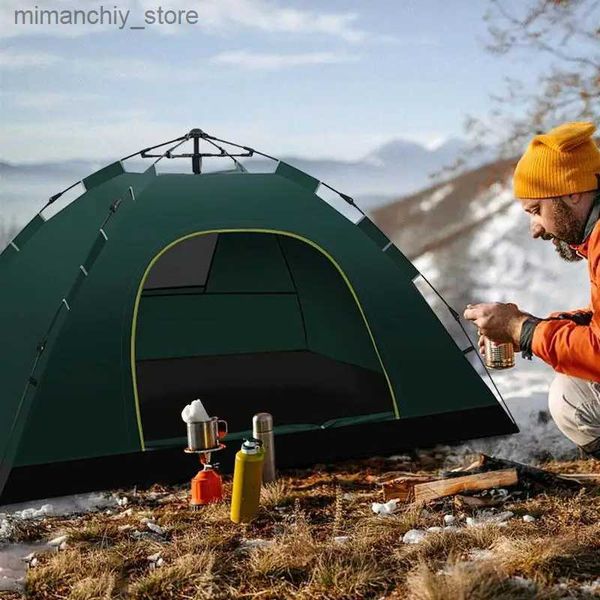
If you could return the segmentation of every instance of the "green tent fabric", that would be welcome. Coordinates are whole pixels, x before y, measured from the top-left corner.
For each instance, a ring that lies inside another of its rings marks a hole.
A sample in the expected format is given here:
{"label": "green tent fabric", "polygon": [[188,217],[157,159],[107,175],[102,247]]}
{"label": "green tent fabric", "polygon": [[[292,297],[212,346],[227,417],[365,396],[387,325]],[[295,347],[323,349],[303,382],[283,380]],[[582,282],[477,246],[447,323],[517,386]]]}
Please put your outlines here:
{"label": "green tent fabric", "polygon": [[[211,413],[229,420],[231,441],[246,434],[252,414],[264,409],[274,414],[277,439],[294,441],[280,454],[285,465],[307,461],[307,454],[291,447],[310,439],[316,451],[338,457],[404,448],[412,444],[513,432],[515,425],[412,284],[418,271],[366,216],[356,225],[315,194],[319,181],[281,162],[274,173],[261,174],[233,171],[202,174],[157,174],[153,166],[144,173],[128,173],[119,161],[84,179],[85,193],[47,221],[38,214],[0,255],[1,325],[5,342],[0,348],[1,403],[0,408],[0,486],[9,489],[55,465],[75,465],[88,460],[144,454],[156,458],[165,447],[180,451],[185,445],[181,408],[195,397],[201,397]],[[352,445],[337,444],[343,432],[352,437]]]}

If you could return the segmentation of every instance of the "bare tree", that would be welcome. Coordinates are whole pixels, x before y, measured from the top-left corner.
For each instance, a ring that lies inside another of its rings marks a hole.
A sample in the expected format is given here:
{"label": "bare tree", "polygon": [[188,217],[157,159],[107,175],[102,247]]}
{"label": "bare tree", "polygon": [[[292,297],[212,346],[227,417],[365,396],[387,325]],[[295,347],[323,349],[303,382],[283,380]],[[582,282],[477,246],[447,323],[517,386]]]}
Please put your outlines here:
{"label": "bare tree", "polygon": [[491,96],[489,114],[481,116],[467,116],[465,129],[472,143],[469,153],[454,165],[447,167],[449,171],[460,170],[472,155],[478,153],[485,145],[498,148],[499,159],[517,155],[532,136],[564,121],[589,120],[600,122],[600,0],[535,0],[511,2],[507,0],[489,0],[490,5],[485,15],[489,36],[485,43],[486,51],[513,60],[528,59],[532,70],[539,68],[534,85],[509,76],[505,77],[505,87]]}

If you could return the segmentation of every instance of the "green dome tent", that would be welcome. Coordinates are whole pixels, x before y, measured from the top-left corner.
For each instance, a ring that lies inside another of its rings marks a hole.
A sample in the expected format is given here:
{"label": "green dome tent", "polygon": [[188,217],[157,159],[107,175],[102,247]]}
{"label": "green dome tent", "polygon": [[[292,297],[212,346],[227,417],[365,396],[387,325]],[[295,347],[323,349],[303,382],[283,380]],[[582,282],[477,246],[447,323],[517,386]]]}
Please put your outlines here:
{"label": "green dome tent", "polygon": [[[5,341],[0,350],[0,488],[3,500],[190,475],[194,464],[183,454],[185,427],[179,416],[183,406],[199,396],[209,412],[229,421],[228,452],[219,457],[226,465],[249,428],[252,414],[265,410],[274,414],[279,466],[370,454],[381,454],[431,443],[516,432],[515,424],[431,310],[412,281],[420,273],[365,215],[355,224],[315,194],[321,182],[281,161],[273,173],[248,173],[235,158],[258,152],[193,130],[165,152],[152,154],[162,144],[138,153],[145,158],[175,158],[175,148],[189,140],[194,174],[158,174],[154,164],[142,173],[126,172],[120,160],[83,179],[85,194],[48,219],[43,208],[0,255],[1,325]],[[201,173],[202,156],[231,156],[237,167],[232,171]],[[200,151],[201,140],[219,148],[215,155]],[[217,144],[224,141],[239,151],[228,151]]]}

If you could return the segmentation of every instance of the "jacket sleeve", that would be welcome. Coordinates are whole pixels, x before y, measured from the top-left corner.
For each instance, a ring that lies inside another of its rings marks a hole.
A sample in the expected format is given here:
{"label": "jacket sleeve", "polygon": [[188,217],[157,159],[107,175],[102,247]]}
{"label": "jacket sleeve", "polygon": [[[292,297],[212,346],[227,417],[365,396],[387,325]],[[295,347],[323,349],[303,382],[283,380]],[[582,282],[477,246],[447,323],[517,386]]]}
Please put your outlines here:
{"label": "jacket sleeve", "polygon": [[569,319],[544,320],[537,324],[533,333],[532,350],[534,354],[549,364],[558,372],[588,380],[600,382],[600,338],[594,332],[591,325],[580,325]]}
{"label": "jacket sleeve", "polygon": [[551,313],[545,320],[556,319],[567,319],[571,320],[577,324],[582,325],[589,325],[593,317],[593,311],[590,307],[585,309],[581,309]]}
{"label": "jacket sleeve", "polygon": [[590,303],[587,307],[583,308],[566,311],[560,311],[551,313],[548,317],[550,319],[571,319],[577,323],[582,324],[589,324],[593,315],[593,309]]}

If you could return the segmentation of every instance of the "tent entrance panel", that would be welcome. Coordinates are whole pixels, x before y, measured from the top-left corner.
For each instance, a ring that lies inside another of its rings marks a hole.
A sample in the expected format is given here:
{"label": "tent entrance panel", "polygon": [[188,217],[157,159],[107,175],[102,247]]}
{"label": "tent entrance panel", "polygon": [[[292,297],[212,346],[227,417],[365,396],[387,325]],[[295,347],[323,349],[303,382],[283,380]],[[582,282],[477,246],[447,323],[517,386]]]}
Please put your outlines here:
{"label": "tent entrance panel", "polygon": [[226,419],[232,432],[246,431],[250,428],[253,414],[260,411],[269,412],[275,416],[277,425],[292,425],[321,426],[334,418],[388,410],[392,417],[386,381],[382,374],[305,351],[243,354],[140,361],[137,368],[145,439],[149,447],[157,440],[179,438],[185,433],[179,410],[194,398],[201,398],[209,413]]}
{"label": "tent entrance panel", "polygon": [[393,401],[387,380],[356,298],[331,260],[306,242],[278,233],[201,233],[170,246],[155,260],[145,278],[137,312],[135,332],[135,364],[138,405],[145,446],[152,447],[184,435],[180,412],[194,398],[201,398],[210,413],[228,420],[231,432],[248,431],[254,412],[271,411],[278,426],[319,427],[347,419],[376,415],[393,415]]}

